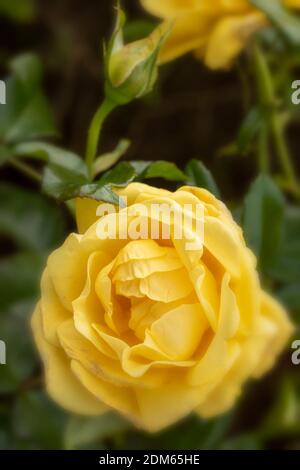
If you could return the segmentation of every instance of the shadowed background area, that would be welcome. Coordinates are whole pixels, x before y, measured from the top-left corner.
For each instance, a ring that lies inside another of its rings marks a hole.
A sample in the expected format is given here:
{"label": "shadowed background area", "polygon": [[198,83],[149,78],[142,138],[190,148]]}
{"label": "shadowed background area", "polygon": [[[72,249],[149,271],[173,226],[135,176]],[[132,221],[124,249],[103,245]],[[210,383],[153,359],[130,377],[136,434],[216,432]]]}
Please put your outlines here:
{"label": "shadowed background area", "polygon": [[[242,91],[237,70],[215,73],[210,71],[189,55],[161,69],[160,83],[152,97],[132,103],[125,113],[122,109],[114,114],[107,124],[103,140],[103,149],[110,149],[119,137],[128,137],[133,143],[126,157],[135,160],[171,160],[182,166],[191,158],[200,158],[214,169],[228,195],[233,198],[238,190],[242,192],[255,170],[251,160],[231,158],[223,159],[217,158],[218,150],[234,140],[243,114]],[[37,1],[36,19],[30,24],[15,25],[1,19],[1,54],[3,59],[26,50],[35,50],[40,56],[47,71],[45,78],[45,87],[55,113],[57,124],[62,136],[60,142],[78,152],[83,152],[87,130],[91,118],[102,96],[103,81],[102,40],[110,35],[114,22],[112,2],[92,0],[86,6],[79,1]],[[124,1],[123,5],[130,20],[137,21],[143,19],[154,24],[156,20],[145,14],[136,2]],[[143,35],[143,25],[137,24]]]}

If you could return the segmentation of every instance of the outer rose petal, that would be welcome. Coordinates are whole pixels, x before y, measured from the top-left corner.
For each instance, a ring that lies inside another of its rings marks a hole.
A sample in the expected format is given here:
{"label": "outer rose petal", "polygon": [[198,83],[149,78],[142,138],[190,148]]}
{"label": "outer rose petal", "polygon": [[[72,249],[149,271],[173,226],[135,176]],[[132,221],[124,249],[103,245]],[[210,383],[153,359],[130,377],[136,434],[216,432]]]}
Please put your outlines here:
{"label": "outer rose petal", "polygon": [[200,389],[196,387],[187,388],[187,387],[178,383],[171,386],[162,387],[156,390],[137,390],[137,399],[141,415],[143,427],[150,432],[156,432],[172,424],[181,419],[194,410],[197,405],[202,401],[203,401],[210,390],[212,384],[206,384]]}
{"label": "outer rose petal", "polygon": [[76,217],[78,230],[80,234],[85,233],[91,225],[97,221],[97,217],[96,215],[97,209],[101,203],[95,200],[84,198],[76,198]]}
{"label": "outer rose petal", "polygon": [[183,15],[177,18],[173,24],[172,31],[161,51],[159,59],[160,63],[164,63],[173,60],[182,55],[194,50],[205,50],[209,35],[209,31],[214,23],[214,18],[203,18],[201,14],[195,12],[192,17],[190,14]]}
{"label": "outer rose petal", "polygon": [[71,312],[64,308],[54,288],[53,283],[50,277],[47,269],[45,269],[42,278],[41,282],[41,286],[42,296],[40,305],[41,309],[42,322],[44,334],[46,340],[55,346],[60,346],[57,336],[57,329],[60,324],[67,319],[71,317]]}
{"label": "outer rose petal", "polygon": [[250,375],[257,378],[269,371],[273,366],[277,358],[293,331],[293,327],[284,310],[276,301],[267,294],[263,292],[261,294],[262,312],[263,316],[258,322],[256,329],[256,333],[249,337],[245,337],[245,339],[241,345],[239,357],[233,367],[224,378],[218,387],[214,389],[205,402],[197,409],[197,413],[202,417],[208,418],[227,411],[234,403],[241,391],[242,385],[247,377]]}
{"label": "outer rose petal", "polygon": [[237,16],[227,17],[218,21],[217,25],[213,28],[209,38],[208,45],[205,52],[205,62],[209,68],[214,69],[229,67],[235,58],[247,44],[252,35],[259,30],[268,24],[265,17],[261,12],[255,12],[250,14]]}
{"label": "outer rose petal", "polygon": [[104,404],[98,400],[80,384],[72,372],[70,366],[70,361],[65,354],[62,349],[51,345],[45,340],[43,332],[41,314],[39,305],[38,304],[32,318],[32,327],[36,344],[42,357],[45,366],[46,384],[49,395],[62,407],[72,412],[87,415],[99,415],[108,410]]}
{"label": "outer rose petal", "polygon": [[82,250],[80,244],[80,236],[75,234],[71,234],[64,243],[63,246],[56,250],[49,256],[47,264],[48,272],[54,285],[55,290],[61,302],[67,310],[72,311],[72,302],[78,297],[82,290],[84,285],[86,274],[87,253]]}
{"label": "outer rose petal", "polygon": [[97,377],[89,372],[77,361],[73,360],[71,363],[71,369],[85,388],[91,392],[98,400],[107,404],[107,406],[117,410],[124,415],[138,426],[140,426],[140,414],[136,400],[135,393],[129,387],[116,387],[107,382],[101,380]]}
{"label": "outer rose petal", "polygon": [[217,14],[221,12],[235,12],[246,11],[252,8],[246,0],[162,0],[141,0],[142,5],[146,10],[155,15],[164,18],[169,18],[176,17],[189,12],[192,14],[196,12],[207,13],[209,12]]}
{"label": "outer rose petal", "polygon": [[[190,12],[199,8],[200,3],[205,3],[198,0],[162,0],[141,0],[142,5],[146,10],[155,15],[160,17],[167,18],[178,16],[188,12]],[[203,9],[209,8],[208,3],[204,5]]]}
{"label": "outer rose petal", "polygon": [[253,375],[256,377],[260,377],[270,369],[272,368],[278,356],[294,330],[294,328],[283,307],[273,298],[265,292],[261,293],[262,314],[270,323],[274,325],[275,329],[274,333],[266,347],[263,355]]}

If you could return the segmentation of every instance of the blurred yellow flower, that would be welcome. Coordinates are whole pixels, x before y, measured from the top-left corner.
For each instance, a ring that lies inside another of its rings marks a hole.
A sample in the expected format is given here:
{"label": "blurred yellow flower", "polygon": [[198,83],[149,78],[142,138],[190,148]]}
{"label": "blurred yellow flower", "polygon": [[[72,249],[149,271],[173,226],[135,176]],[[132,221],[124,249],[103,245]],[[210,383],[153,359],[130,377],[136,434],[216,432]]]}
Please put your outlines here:
{"label": "blurred yellow flower", "polygon": [[[246,0],[141,0],[143,7],[151,13],[167,21],[174,20],[174,27],[161,53],[161,62],[170,61],[190,51],[194,51],[197,57],[204,60],[205,64],[211,69],[228,68],[236,57],[247,44],[254,34],[269,24],[265,15],[253,6]],[[283,0],[285,6],[293,8],[300,8],[300,0]]]}
{"label": "blurred yellow flower", "polygon": [[[243,384],[249,377],[259,377],[271,368],[292,332],[292,326],[283,308],[261,288],[256,270],[256,260],[245,244],[241,231],[224,205],[204,189],[183,187],[174,193],[133,182],[119,194],[129,200],[127,210],[138,204],[148,205],[161,203],[183,207],[187,204],[193,217],[196,205],[201,203],[204,210],[204,243],[200,249],[186,250],[186,239],[137,240],[121,239],[99,239],[96,210],[103,206],[94,200],[82,199],[77,201],[78,226],[81,235],[71,234],[61,248],[50,255],[41,283],[42,296],[33,316],[32,324],[36,343],[44,361],[48,393],[63,407],[77,413],[96,415],[113,409],[125,416],[137,426],[149,431],[157,431],[194,412],[203,417],[213,416],[228,410],[239,396]],[[116,226],[117,234],[122,227]]]}

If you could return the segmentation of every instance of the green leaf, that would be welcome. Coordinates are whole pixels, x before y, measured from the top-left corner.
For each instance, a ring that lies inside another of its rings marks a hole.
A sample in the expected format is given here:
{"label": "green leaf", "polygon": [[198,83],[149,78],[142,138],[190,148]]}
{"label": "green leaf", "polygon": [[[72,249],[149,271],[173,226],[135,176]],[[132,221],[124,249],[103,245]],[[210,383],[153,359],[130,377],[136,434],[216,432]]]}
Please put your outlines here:
{"label": "green leaf", "polygon": [[11,143],[23,140],[34,139],[40,137],[49,137],[57,135],[53,117],[50,110],[47,100],[41,93],[37,92],[28,105],[24,108],[14,124],[9,130],[5,138],[6,141]]}
{"label": "green leaf", "polygon": [[283,232],[283,236],[278,255],[271,269],[270,273],[273,278],[280,281],[290,283],[295,283],[299,281],[300,277],[300,208],[295,206],[287,206],[284,216]]}
{"label": "green leaf", "polygon": [[27,252],[19,254],[0,260],[0,308],[2,313],[7,308],[36,298],[39,291],[39,282],[41,273],[46,261],[45,257],[40,255],[40,254]]}
{"label": "green leaf", "polygon": [[238,436],[234,436],[224,441],[219,448],[219,450],[263,450],[263,445],[261,441],[259,436],[254,433],[249,433],[247,434],[242,434]]}
{"label": "green leaf", "polygon": [[287,282],[296,282],[300,277],[300,239],[298,242],[290,244],[283,243],[276,260],[271,267],[270,273],[273,278],[280,281]]}
{"label": "green leaf", "polygon": [[298,435],[300,431],[300,411],[298,393],[296,386],[291,377],[285,377],[281,384],[273,405],[264,420],[259,431],[262,436],[266,439],[274,438],[286,435]]}
{"label": "green leaf", "polygon": [[11,151],[7,147],[3,146],[0,145],[0,167],[8,161],[11,156]]}
{"label": "green leaf", "polygon": [[81,157],[74,153],[53,145],[41,142],[27,142],[29,143],[18,144],[14,149],[15,154],[19,156],[24,156],[36,158],[48,163],[49,167],[55,171],[59,172],[66,175],[73,174],[75,178],[80,178],[83,180],[87,178],[88,172],[85,164]]}
{"label": "green leaf", "polygon": [[29,316],[33,311],[34,306],[32,301],[24,302],[16,304],[11,308],[6,310],[5,315],[0,314],[0,322],[1,340],[5,342],[6,348],[6,364],[0,366],[0,394],[14,393],[20,386],[24,382],[32,375],[38,364],[37,357],[32,341],[29,324]]}
{"label": "green leaf", "polygon": [[10,439],[8,438],[11,436],[8,436],[8,431],[0,429],[0,450],[9,450]]}
{"label": "green leaf", "polygon": [[42,77],[42,67],[39,60],[35,55],[27,54],[17,58],[11,63],[12,75],[6,82],[7,105],[0,107],[0,139],[4,142],[12,144],[25,140],[41,137],[57,135],[57,131],[54,123],[54,119],[46,98],[42,91],[41,85]]}
{"label": "green leaf", "polygon": [[127,140],[121,140],[117,146],[113,151],[106,154],[104,154],[98,157],[95,161],[93,167],[93,175],[95,176],[107,170],[117,163],[118,161],[124,154],[128,149],[131,143]]}
{"label": "green leaf", "polygon": [[222,439],[228,430],[232,418],[231,414],[227,414],[220,417],[215,418],[206,420],[201,420],[200,418],[196,418],[191,422],[195,424],[193,424],[180,439],[178,436],[178,441],[181,443],[179,448],[183,449],[190,448],[190,447],[199,449],[206,450],[214,449]]}
{"label": "green leaf", "polygon": [[19,1],[21,0],[0,0],[0,16],[6,16],[14,20],[22,22],[27,22],[33,19],[35,14],[35,1],[33,0]]}
{"label": "green leaf", "polygon": [[121,162],[111,170],[104,174],[99,181],[99,185],[105,185],[110,184],[114,186],[125,186],[129,184],[135,177],[136,173],[133,167],[130,163],[126,162]]}
{"label": "green leaf", "polygon": [[165,161],[157,161],[150,164],[145,173],[144,177],[145,179],[156,178],[163,178],[170,181],[186,181],[186,175],[173,163]]}
{"label": "green leaf", "polygon": [[239,205],[235,207],[233,207],[231,208],[231,212],[234,219],[237,224],[241,226],[242,224],[243,211],[243,207]]}
{"label": "green leaf", "polygon": [[20,386],[20,385],[30,377],[37,366],[36,353],[32,343],[32,335],[30,329],[29,317],[32,313],[39,293],[39,282],[42,270],[45,263],[45,257],[40,254],[27,252],[16,255],[0,261],[0,339],[5,342],[6,348],[6,364],[0,367],[0,393],[14,393]]}
{"label": "green leaf", "polygon": [[139,161],[130,161],[131,164],[137,173],[138,179],[143,180],[141,179],[161,178],[170,181],[185,181],[187,177],[176,165],[175,163],[164,161],[149,162]]}
{"label": "green leaf", "polygon": [[240,128],[237,140],[237,144],[240,152],[244,155],[248,153],[253,142],[258,133],[261,126],[263,122],[261,113],[258,108],[252,108],[247,115],[244,120]]}
{"label": "green leaf", "polygon": [[300,314],[300,282],[296,283],[286,285],[280,289],[276,293],[278,297],[289,310],[298,314]]}
{"label": "green leaf", "polygon": [[39,281],[45,261],[44,257],[33,253],[23,253],[0,261],[0,325],[1,339],[6,343],[6,349],[7,361],[6,365],[0,368],[0,393],[10,393],[16,390],[20,385],[24,381],[30,376],[37,365],[36,354],[32,342],[32,336],[30,331],[29,318],[33,311],[39,292]]}
{"label": "green leaf", "polygon": [[40,159],[47,163],[43,177],[43,189],[45,193],[60,200],[64,200],[71,199],[78,192],[80,187],[88,183],[88,173],[87,168],[84,162],[79,156],[74,153],[46,143],[40,142],[32,142],[20,144],[13,149],[18,156],[26,157],[24,156]]}
{"label": "green leaf", "polygon": [[[47,152],[50,163],[46,168],[44,172],[43,183],[43,189],[46,193],[59,200],[65,201],[79,197],[88,197],[96,200],[115,204],[122,205],[122,201],[112,188],[112,184],[117,185],[117,175],[121,176],[122,171],[118,174],[117,166],[111,178],[115,183],[107,183],[110,177],[104,175],[100,181],[93,183],[88,183],[88,178],[86,165],[77,155],[55,148],[54,152]],[[42,157],[43,153],[38,154]],[[53,145],[50,149],[53,150]],[[22,147],[26,145],[25,143]],[[47,146],[49,151],[49,146]]]}
{"label": "green leaf", "polygon": [[260,175],[251,186],[244,203],[243,220],[243,225],[246,239],[248,244],[254,251],[258,257],[260,266],[264,271],[268,270],[272,265],[277,257],[282,237],[284,206],[284,200],[281,192],[269,176],[265,175]]}
{"label": "green leaf", "polygon": [[113,413],[107,413],[101,416],[88,418],[75,416],[71,417],[67,425],[65,433],[65,449],[81,449],[93,444],[97,444],[97,448],[101,447],[101,443],[103,440],[111,437],[130,428],[130,424],[118,415]]}
{"label": "green leaf", "polygon": [[284,239],[287,244],[293,244],[300,240],[300,207],[297,206],[290,205],[286,207],[284,219]]}
{"label": "green leaf", "polygon": [[61,243],[64,238],[66,233],[63,213],[61,209],[41,195],[20,188],[10,184],[0,184],[0,235],[9,236],[20,248],[37,251],[51,250]]}
{"label": "green leaf", "polygon": [[76,196],[79,192],[82,185],[86,181],[81,177],[75,176],[74,173],[66,171],[60,168],[56,168],[46,167],[44,171],[43,178],[42,188],[44,193],[60,201],[66,201],[71,199]]}
{"label": "green leaf", "polygon": [[[226,414],[216,418],[203,420],[196,416],[192,416],[177,424],[171,428],[153,436],[153,441],[151,441],[151,447],[153,448],[181,450],[190,449],[208,450],[216,448],[222,440],[228,431],[232,418],[232,414]],[[142,448],[146,448],[148,442],[144,443]]]}
{"label": "green leaf", "polygon": [[13,414],[13,429],[15,434],[25,445],[28,444],[42,450],[55,449],[61,449],[63,444],[63,431],[66,419],[65,414],[46,397],[45,394],[38,391],[29,391],[31,392],[22,393],[18,398],[14,407]]}
{"label": "green leaf", "polygon": [[72,197],[79,197],[83,198],[86,197],[94,199],[98,201],[110,203],[115,205],[119,205],[120,207],[124,207],[124,203],[123,203],[121,198],[114,192],[110,184],[103,185],[95,183],[85,185],[78,188],[74,192]]}
{"label": "green leaf", "polygon": [[11,60],[10,64],[10,68],[13,73],[18,80],[22,84],[28,95],[33,95],[36,89],[40,86],[43,76],[43,67],[39,57],[34,54],[29,53],[25,53]]}
{"label": "green leaf", "polygon": [[207,189],[208,190],[217,197],[220,198],[220,193],[216,183],[211,173],[205,166],[201,161],[193,159],[187,164],[185,172],[188,177],[187,184],[198,187]]}
{"label": "green leaf", "polygon": [[133,167],[139,179],[142,179],[145,172],[149,166],[152,162],[146,161],[142,161],[142,160],[140,161],[130,161],[131,166]]}
{"label": "green leaf", "polygon": [[174,163],[166,161],[158,161],[154,162],[148,161],[130,161],[130,165],[134,168],[136,175],[136,179],[140,181],[145,179],[160,178],[170,181],[184,181],[188,178]]}
{"label": "green leaf", "polygon": [[275,26],[279,28],[289,41],[295,45],[300,45],[300,21],[298,17],[286,8],[281,0],[274,0],[270,1],[262,0],[249,0],[250,3],[266,14],[266,15],[271,21]]}

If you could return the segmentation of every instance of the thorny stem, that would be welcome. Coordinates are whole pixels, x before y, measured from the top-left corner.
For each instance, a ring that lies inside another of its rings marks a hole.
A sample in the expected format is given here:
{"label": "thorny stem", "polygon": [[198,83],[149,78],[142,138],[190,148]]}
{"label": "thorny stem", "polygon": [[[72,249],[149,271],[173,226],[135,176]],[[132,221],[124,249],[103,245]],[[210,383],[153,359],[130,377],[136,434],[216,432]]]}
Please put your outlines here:
{"label": "thorny stem", "polygon": [[[276,106],[276,96],[271,72],[265,56],[262,52],[257,44],[255,44],[253,52],[253,57],[261,106],[263,110],[267,115],[270,131],[272,134],[276,151],[281,167],[283,173],[287,181],[289,187],[296,197],[300,198],[300,188],[292,162],[290,154],[285,137],[285,127],[278,110]],[[269,165],[269,161],[266,163],[266,154],[263,159],[261,154],[260,157],[260,170],[264,172]],[[260,142],[259,148],[261,152],[261,145],[267,145],[267,143]],[[260,139],[264,138],[261,134]]]}

